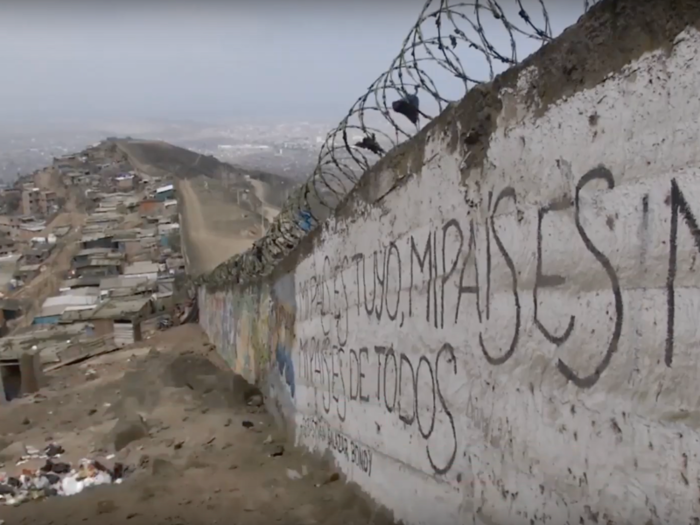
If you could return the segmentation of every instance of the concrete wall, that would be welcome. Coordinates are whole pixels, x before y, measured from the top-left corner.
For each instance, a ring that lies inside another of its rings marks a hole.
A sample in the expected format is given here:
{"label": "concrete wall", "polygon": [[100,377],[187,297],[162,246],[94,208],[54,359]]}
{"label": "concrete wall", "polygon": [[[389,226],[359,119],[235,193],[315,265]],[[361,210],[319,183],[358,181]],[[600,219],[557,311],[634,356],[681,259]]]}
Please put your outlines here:
{"label": "concrete wall", "polygon": [[483,89],[475,90],[411,141],[379,163],[329,222],[310,236],[266,283],[220,291],[200,289],[201,324],[234,370],[267,387],[270,403],[304,447],[321,452],[330,451],[346,476],[409,524],[504,523],[697,523],[700,518],[700,393],[698,257],[700,253],[700,229],[694,214],[700,210],[700,97],[700,32],[686,24],[700,20],[700,5],[631,1],[604,2],[553,44]]}
{"label": "concrete wall", "polygon": [[246,291],[228,291],[209,294],[202,288],[199,292],[199,304],[204,305],[207,313],[200,317],[200,323],[224,360],[238,373],[251,383],[257,383],[262,376],[259,371],[268,367],[270,361],[269,336],[271,331],[268,287],[263,285],[259,289],[253,288]]}

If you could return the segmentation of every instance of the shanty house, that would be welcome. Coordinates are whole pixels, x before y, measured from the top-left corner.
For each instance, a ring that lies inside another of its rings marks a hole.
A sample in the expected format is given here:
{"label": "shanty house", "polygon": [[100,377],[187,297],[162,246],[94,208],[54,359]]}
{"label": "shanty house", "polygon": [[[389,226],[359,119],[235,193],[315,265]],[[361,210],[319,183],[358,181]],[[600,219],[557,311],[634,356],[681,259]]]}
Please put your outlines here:
{"label": "shanty house", "polygon": [[98,302],[99,298],[95,295],[79,295],[68,294],[51,297],[45,300],[40,311],[31,323],[35,325],[44,324],[58,324],[67,309],[92,309]]}
{"label": "shanty house", "polygon": [[105,233],[99,233],[95,232],[97,233],[86,234],[82,236],[81,243],[83,249],[102,248],[107,248],[112,249],[116,248],[115,244],[113,241],[113,236]]}
{"label": "shanty house", "polygon": [[160,202],[165,202],[166,200],[170,200],[174,199],[175,195],[175,189],[173,184],[170,184],[157,188],[155,192],[155,199]]}
{"label": "shanty house", "polygon": [[90,320],[94,327],[95,334],[97,337],[113,334],[115,346],[121,347],[129,345],[142,340],[141,329],[141,321],[146,317],[150,316],[154,311],[153,303],[150,297],[143,296],[127,297],[110,299],[95,311]]}

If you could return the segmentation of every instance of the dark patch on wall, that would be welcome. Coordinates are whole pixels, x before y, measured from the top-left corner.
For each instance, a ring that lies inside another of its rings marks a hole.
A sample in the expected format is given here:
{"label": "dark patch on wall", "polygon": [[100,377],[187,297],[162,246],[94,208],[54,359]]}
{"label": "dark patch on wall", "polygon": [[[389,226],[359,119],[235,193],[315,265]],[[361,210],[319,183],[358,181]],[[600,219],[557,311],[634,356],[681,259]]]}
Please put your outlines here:
{"label": "dark patch on wall", "polygon": [[[461,145],[452,148],[451,153],[462,151],[466,159],[462,167],[464,180],[470,169],[482,166],[487,156],[490,137],[497,126],[497,119],[503,108],[503,103],[500,98],[497,90],[492,89],[490,85],[479,85],[471,90],[457,109],[456,119],[468,128]],[[457,129],[452,128],[452,136],[459,136]]]}

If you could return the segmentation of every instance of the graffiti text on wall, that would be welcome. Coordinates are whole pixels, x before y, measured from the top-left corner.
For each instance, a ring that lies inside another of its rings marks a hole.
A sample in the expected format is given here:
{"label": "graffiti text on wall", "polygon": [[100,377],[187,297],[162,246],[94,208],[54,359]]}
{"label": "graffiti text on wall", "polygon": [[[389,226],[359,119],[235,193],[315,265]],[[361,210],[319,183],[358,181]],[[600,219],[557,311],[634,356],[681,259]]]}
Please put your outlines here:
{"label": "graffiti text on wall", "polygon": [[[355,348],[347,342],[354,326],[368,326],[362,319],[393,322],[401,329],[409,320],[420,320],[439,332],[447,326],[463,326],[465,316],[474,315],[482,328],[475,336],[475,344],[484,360],[494,367],[505,364],[517,353],[524,321],[522,305],[524,297],[518,272],[511,252],[498,228],[499,212],[509,202],[516,206],[519,198],[511,187],[487,194],[488,219],[480,226],[474,218],[448,220],[438,229],[392,242],[371,253],[345,257],[335,266],[327,255],[315,276],[299,287],[299,320],[319,318],[322,334],[299,338],[297,372],[303,382],[313,388],[317,413],[332,414],[345,422],[349,403],[377,403],[407,426],[416,429],[426,444],[426,455],[435,474],[449,472],[457,453],[457,432],[451,407],[445,398],[444,381],[459,374],[453,345],[450,341],[416,354],[400,351],[391,340]],[[607,280],[609,321],[606,340],[591,370],[579,370],[562,358],[556,359],[556,371],[580,389],[593,388],[613,361],[621,338],[625,310],[619,277],[608,256],[592,241],[587,221],[582,220],[581,192],[596,182],[611,190],[616,186],[612,173],[601,165],[579,178],[573,196],[548,203],[536,210],[535,284],[528,291],[532,298],[531,321],[543,338],[559,348],[571,339],[577,328],[576,313],[565,313],[565,321],[557,330],[542,312],[549,307],[544,292],[567,284],[567,276],[547,273],[547,246],[543,231],[548,220],[556,220],[557,211],[572,214],[576,234]],[[672,366],[674,349],[676,279],[679,228],[686,226],[700,253],[700,228],[676,179],[670,185],[669,263],[666,283],[667,311],[666,345],[660,351],[667,366]],[[509,280],[511,303],[507,312],[499,305],[499,317],[509,317],[512,322],[498,329],[509,330],[508,343],[496,349],[485,335],[484,328],[492,313],[492,271],[496,257],[505,267]],[[446,452],[444,439],[440,451],[431,449],[429,439],[434,432],[451,438]],[[640,197],[641,223],[649,225],[649,194]],[[522,221],[522,212],[516,208],[509,220]],[[437,429],[438,419],[445,428]]]}
{"label": "graffiti text on wall", "polygon": [[371,475],[373,453],[371,449],[353,440],[342,433],[335,430],[325,420],[315,417],[305,416],[302,420],[299,430],[299,437],[320,444],[340,455],[347,461],[359,468],[367,475]]}

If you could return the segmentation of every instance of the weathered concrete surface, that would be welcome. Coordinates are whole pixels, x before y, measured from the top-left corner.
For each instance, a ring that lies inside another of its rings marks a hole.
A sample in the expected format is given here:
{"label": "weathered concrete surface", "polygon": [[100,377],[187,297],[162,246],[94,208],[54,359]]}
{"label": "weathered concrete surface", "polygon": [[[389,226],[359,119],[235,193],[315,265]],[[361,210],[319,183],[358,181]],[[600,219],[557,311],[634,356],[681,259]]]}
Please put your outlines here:
{"label": "weathered concrete surface", "polygon": [[268,282],[222,292],[200,291],[201,323],[232,365],[268,387],[268,395],[301,444],[321,452],[330,451],[348,477],[407,523],[695,523],[700,517],[698,456],[700,452],[700,392],[697,388],[700,303],[696,260],[700,250],[700,230],[694,215],[700,198],[700,101],[696,95],[700,77],[699,3],[631,1],[603,2],[557,42],[489,86],[473,92],[415,139],[378,164],[334,217],[290,256]]}

